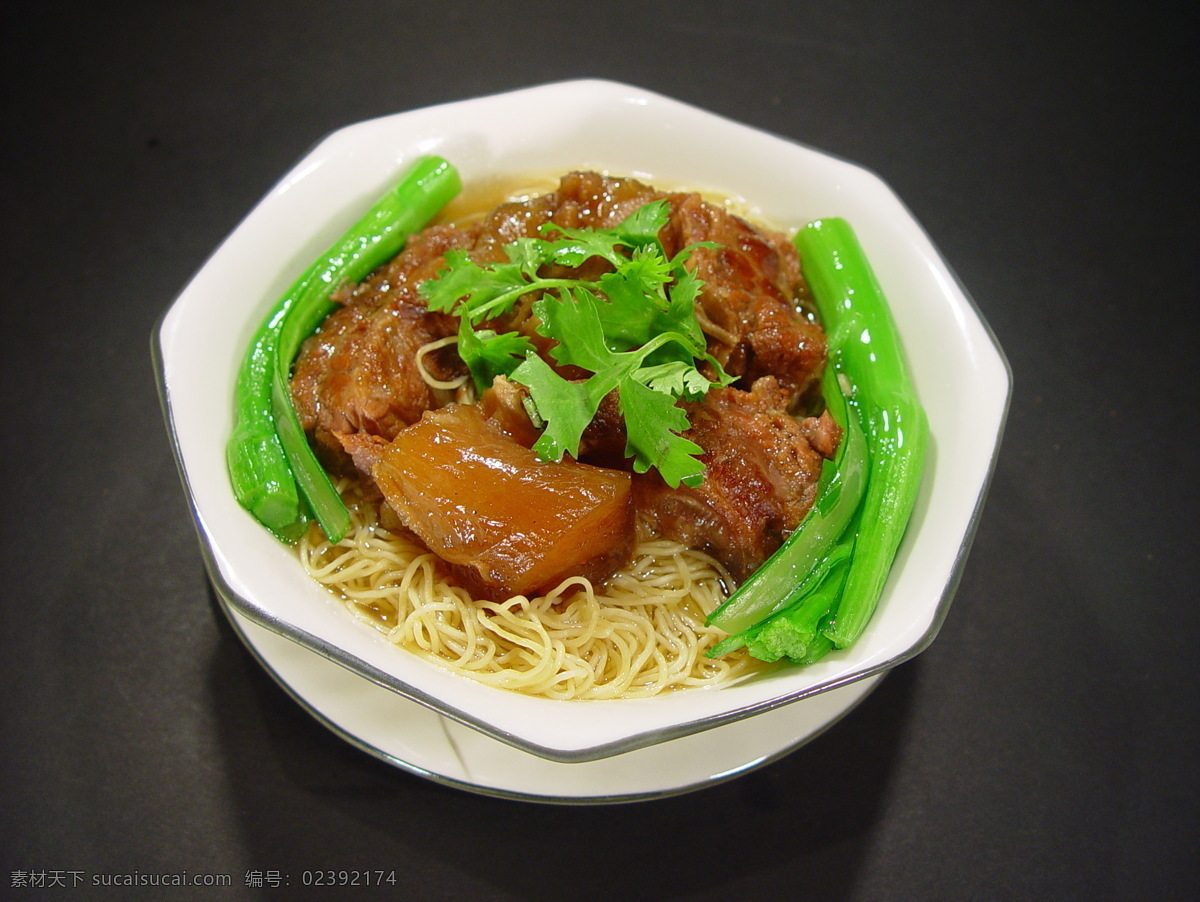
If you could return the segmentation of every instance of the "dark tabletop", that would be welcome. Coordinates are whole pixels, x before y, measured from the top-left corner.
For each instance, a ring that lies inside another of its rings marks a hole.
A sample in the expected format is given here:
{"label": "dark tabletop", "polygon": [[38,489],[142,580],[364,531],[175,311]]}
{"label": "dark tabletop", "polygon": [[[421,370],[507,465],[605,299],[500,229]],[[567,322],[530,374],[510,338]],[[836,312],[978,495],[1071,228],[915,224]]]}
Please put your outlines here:
{"label": "dark tabletop", "polygon": [[[91,885],[110,874],[229,874],[230,888],[178,890],[178,898],[302,898],[301,873],[318,869],[395,870],[400,883],[361,894],[426,900],[1195,898],[1200,888],[1197,696],[1198,623],[1197,265],[1194,26],[1152,4],[985,3],[647,3],[161,2],[27,5],[3,13],[3,384],[3,467],[0,896],[13,899],[177,897]],[[213,249],[285,171],[322,136],[353,121],[455,99],[585,75],[649,88],[858,162],[882,175],[922,222],[996,333],[1015,376],[1011,408],[991,492],[955,602],[935,644],[893,674],[848,718],[793,754],[729,783],[673,798],[604,807],[562,807],[492,798],[445,787],[390,766],[332,735],[278,688],[231,632],[209,586],[160,411],[148,343],[155,321]],[[290,887],[250,886],[266,874],[290,879]],[[61,877],[74,889],[18,885]]]}

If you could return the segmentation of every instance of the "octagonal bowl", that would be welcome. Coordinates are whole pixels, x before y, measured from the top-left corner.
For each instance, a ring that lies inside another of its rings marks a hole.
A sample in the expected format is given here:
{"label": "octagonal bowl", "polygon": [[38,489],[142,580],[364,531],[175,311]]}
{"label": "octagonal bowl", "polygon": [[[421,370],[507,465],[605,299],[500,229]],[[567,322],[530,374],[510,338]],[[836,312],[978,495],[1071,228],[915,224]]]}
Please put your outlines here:
{"label": "octagonal bowl", "polygon": [[[981,510],[1007,410],[1011,379],[1002,352],[976,308],[918,223],[883,181],[857,165],[639,88],[605,81],[571,81],[412,111],[355,124],[330,135],[288,172],[222,243],[164,314],[155,333],[154,349],[165,415],[210,577],[226,604],[241,617],[291,640],[377,685],[509,746],[557,762],[595,761],[750,718],[883,673],[929,646],[947,614]],[[287,287],[416,157],[438,153],[455,164],[467,186],[533,173],[552,175],[583,168],[636,177],[664,187],[686,186],[727,195],[764,222],[789,230],[819,217],[840,216],[853,223],[892,307],[918,393],[929,417],[932,439],[924,479],[909,528],[872,621],[856,644],[807,667],[780,667],[739,683],[636,700],[553,701],[480,685],[392,646],[308,577],[294,555],[239,507],[229,486],[223,449],[231,429],[235,372],[254,329]]]}

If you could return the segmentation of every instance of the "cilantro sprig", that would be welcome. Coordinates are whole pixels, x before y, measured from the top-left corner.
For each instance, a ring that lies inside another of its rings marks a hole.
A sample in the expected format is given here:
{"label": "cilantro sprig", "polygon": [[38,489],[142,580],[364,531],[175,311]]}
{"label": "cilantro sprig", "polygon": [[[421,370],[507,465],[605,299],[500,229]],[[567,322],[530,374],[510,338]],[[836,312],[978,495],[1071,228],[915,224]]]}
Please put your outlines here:
{"label": "cilantro sprig", "polygon": [[[693,305],[702,283],[683,265],[695,248],[709,243],[690,245],[669,259],[658,237],[669,216],[665,199],[643,205],[610,229],[571,229],[548,223],[540,228],[543,237],[524,237],[504,247],[507,261],[482,266],[457,249],[446,254],[446,267],[420,287],[429,309],[453,313],[460,317],[458,351],[481,392],[501,373],[528,388],[534,419],[544,429],[533,449],[546,461],[577,454],[583,434],[604,397],[615,390],[628,435],[625,452],[637,473],[656,468],[669,486],[696,485],[703,480],[702,448],[682,436],[690,424],[678,401],[702,399],[712,385],[733,381],[708,351]],[[581,381],[567,380],[537,353],[529,338],[514,331],[499,333],[482,325],[511,311],[521,297],[536,292],[532,310],[539,322],[535,331],[554,342],[549,353],[559,364],[579,367],[591,375]],[[550,263],[574,269],[595,256],[608,261],[613,268],[594,280],[539,275]],[[706,362],[715,376],[715,383],[698,368]]]}

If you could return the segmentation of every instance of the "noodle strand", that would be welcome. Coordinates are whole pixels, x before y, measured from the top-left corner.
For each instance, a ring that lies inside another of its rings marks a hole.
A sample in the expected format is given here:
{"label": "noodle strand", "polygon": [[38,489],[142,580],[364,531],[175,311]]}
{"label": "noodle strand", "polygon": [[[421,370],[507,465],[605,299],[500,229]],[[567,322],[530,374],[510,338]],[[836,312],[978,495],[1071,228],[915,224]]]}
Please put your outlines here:
{"label": "noodle strand", "polygon": [[724,636],[705,625],[705,618],[724,598],[729,576],[711,557],[670,541],[642,542],[628,566],[608,580],[600,591],[585,578],[570,578],[543,597],[516,596],[503,602],[475,601],[450,581],[437,557],[404,533],[391,532],[380,525],[373,505],[364,501],[355,481],[345,479],[339,487],[351,512],[352,528],[341,542],[332,546],[319,529],[310,529],[299,544],[299,558],[310,575],[343,602],[355,618],[383,632],[391,643],[481,683],[554,699],[599,699],[647,697],[678,689],[721,684],[748,676],[762,667],[742,652],[709,659],[704,653]]}

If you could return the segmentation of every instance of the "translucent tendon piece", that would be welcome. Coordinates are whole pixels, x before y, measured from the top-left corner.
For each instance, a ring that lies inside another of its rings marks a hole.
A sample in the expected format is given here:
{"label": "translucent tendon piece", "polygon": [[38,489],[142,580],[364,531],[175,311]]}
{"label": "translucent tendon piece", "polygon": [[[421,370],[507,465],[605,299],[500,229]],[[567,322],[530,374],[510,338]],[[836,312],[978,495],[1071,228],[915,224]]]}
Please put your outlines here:
{"label": "translucent tendon piece", "polygon": [[401,431],[384,451],[372,474],[385,498],[408,528],[453,568],[471,592],[494,599],[548,592],[569,576],[602,581],[628,560],[635,543],[630,474],[573,461],[547,462],[503,432],[474,405],[454,404],[425,414],[419,422]]}

